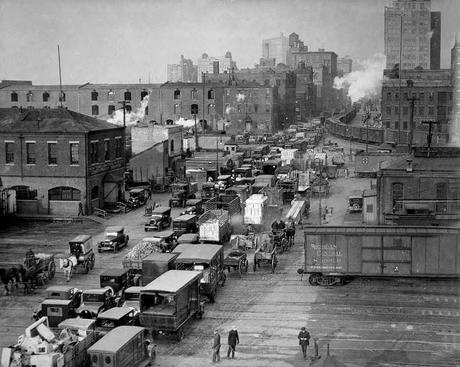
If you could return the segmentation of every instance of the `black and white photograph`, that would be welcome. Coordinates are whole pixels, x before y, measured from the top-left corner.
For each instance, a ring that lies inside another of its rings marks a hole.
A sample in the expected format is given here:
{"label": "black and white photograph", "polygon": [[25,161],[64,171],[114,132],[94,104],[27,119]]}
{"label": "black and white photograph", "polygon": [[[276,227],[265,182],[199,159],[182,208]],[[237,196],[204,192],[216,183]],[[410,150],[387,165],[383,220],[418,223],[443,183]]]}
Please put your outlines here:
{"label": "black and white photograph", "polygon": [[460,0],[0,0],[0,367],[451,367],[460,366]]}

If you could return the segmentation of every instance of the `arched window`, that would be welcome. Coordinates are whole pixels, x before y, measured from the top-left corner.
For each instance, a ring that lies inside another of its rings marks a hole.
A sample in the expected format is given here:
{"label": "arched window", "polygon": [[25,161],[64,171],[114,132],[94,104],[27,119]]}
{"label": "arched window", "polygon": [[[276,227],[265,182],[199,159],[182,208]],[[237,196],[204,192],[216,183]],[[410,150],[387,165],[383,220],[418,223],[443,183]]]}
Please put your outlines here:
{"label": "arched window", "polygon": [[18,95],[14,90],[11,94],[11,102],[18,102]]}
{"label": "arched window", "polygon": [[91,93],[91,101],[97,101],[98,99],[98,92],[95,90],[94,89]]}
{"label": "arched window", "polygon": [[170,145],[170,151],[171,153],[174,152],[174,140],[171,140]]}
{"label": "arched window", "polygon": [[19,200],[36,200],[37,198],[37,190],[32,190],[29,186],[17,185],[19,186],[15,186],[11,187],[11,189],[16,191],[16,199]]}
{"label": "arched window", "polygon": [[80,201],[81,197],[81,193],[80,190],[70,187],[66,187],[62,186],[60,187],[56,187],[52,189],[48,190],[48,199],[54,201]]}
{"label": "arched window", "polygon": [[94,186],[91,190],[91,200],[93,200],[98,199],[99,195],[99,190],[98,186]]}
{"label": "arched window", "polygon": [[215,98],[215,94],[213,89],[210,89],[208,92],[208,99],[213,99]]}
{"label": "arched window", "polygon": [[33,95],[32,91],[29,91],[26,95],[26,101],[28,102],[32,102],[33,100]]}
{"label": "arched window", "polygon": [[392,186],[392,194],[393,208],[393,212],[401,211],[402,207],[402,201],[404,197],[403,192],[404,188],[402,183],[393,183]]}
{"label": "arched window", "polygon": [[179,89],[176,89],[174,92],[174,98],[175,100],[180,99],[180,97],[181,93]]}
{"label": "arched window", "polygon": [[197,99],[197,91],[194,87],[191,91],[191,99]]}
{"label": "arched window", "polygon": [[141,102],[148,94],[148,92],[144,90],[144,91],[141,92]]}
{"label": "arched window", "polygon": [[127,101],[131,101],[131,93],[130,91],[126,91],[124,94],[124,100]]}
{"label": "arched window", "polygon": [[43,100],[43,102],[48,102],[50,97],[50,94],[46,91],[45,91],[42,96]]}
{"label": "arched window", "polygon": [[436,184],[436,212],[447,212],[448,208],[447,209],[448,190],[448,186],[447,182],[440,182]]}
{"label": "arched window", "polygon": [[111,102],[112,101],[114,100],[115,94],[111,89],[107,92],[108,98]]}

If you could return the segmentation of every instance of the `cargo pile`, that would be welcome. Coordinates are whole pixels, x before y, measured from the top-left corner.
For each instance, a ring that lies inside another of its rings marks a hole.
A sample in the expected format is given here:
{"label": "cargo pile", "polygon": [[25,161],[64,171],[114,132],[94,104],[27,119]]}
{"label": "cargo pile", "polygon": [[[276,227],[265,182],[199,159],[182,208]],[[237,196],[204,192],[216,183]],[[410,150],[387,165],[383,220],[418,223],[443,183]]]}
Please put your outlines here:
{"label": "cargo pile", "polygon": [[142,259],[154,252],[163,252],[159,242],[158,243],[150,241],[140,241],[137,245],[128,252],[122,262],[124,269],[142,269]]}

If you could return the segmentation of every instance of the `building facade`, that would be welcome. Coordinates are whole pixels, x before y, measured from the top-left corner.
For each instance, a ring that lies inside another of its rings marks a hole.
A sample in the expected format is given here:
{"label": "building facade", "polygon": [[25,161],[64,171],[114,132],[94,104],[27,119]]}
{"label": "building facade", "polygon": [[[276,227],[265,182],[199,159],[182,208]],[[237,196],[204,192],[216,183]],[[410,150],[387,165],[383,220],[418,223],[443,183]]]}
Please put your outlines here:
{"label": "building facade", "polygon": [[210,57],[207,53],[203,53],[201,57],[197,61],[197,71],[198,79],[203,73],[214,74],[220,74],[225,72],[229,72],[233,69],[236,69],[236,62],[232,60],[232,55],[230,51],[227,51],[225,55],[216,57]]}
{"label": "building facade", "polygon": [[338,76],[342,77],[347,74],[351,72],[352,72],[352,59],[347,56],[341,58],[337,58],[337,72]]}
{"label": "building facade", "polygon": [[[437,12],[432,15],[431,10],[431,0],[395,0],[392,7],[385,7],[384,14],[384,43],[386,59],[386,69],[392,69],[401,62],[400,69],[412,69],[419,67],[426,69],[432,69],[439,68],[440,52],[440,13]],[[432,30],[432,24],[436,27]],[[432,44],[435,47],[431,49]],[[430,65],[433,60],[433,66]]]}
{"label": "building facade", "polygon": [[75,216],[79,214],[80,202],[85,215],[92,213],[94,208],[103,208],[105,202],[115,202],[121,200],[124,196],[123,176],[125,168],[124,150],[125,146],[125,128],[65,109],[50,109],[29,110],[9,109],[1,109],[0,115],[0,176],[3,185],[16,190],[17,210],[19,214],[41,214]]}
{"label": "building facade", "polygon": [[192,59],[187,59],[181,54],[180,64],[167,64],[167,81],[174,82],[197,82],[197,66],[193,65]]}
{"label": "building facade", "polygon": [[288,38],[282,34],[278,37],[273,38],[269,39],[262,40],[262,58],[266,60],[270,59],[274,60],[274,65],[281,63],[286,64],[287,51],[289,47]]}

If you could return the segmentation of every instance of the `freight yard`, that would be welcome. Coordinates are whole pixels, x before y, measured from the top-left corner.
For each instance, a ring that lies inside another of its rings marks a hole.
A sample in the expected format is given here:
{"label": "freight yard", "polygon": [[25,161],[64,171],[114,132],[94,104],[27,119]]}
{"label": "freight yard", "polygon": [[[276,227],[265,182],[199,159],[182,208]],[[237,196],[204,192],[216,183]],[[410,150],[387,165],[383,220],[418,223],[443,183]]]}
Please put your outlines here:
{"label": "freight yard", "polygon": [[[65,223],[31,223],[8,227],[0,236],[2,262],[20,262],[27,250],[54,255],[56,275],[25,295],[22,286],[11,289],[11,294],[0,296],[0,347],[12,346],[31,323],[33,314],[45,297],[45,289],[50,286],[70,286],[82,290],[100,288],[100,274],[117,269],[139,285],[143,285],[180,263],[185,267],[186,247],[221,247],[216,245],[180,245],[174,250],[175,242],[168,242],[174,230],[189,237],[191,232],[205,242],[223,243],[225,261],[230,265],[229,254],[235,251],[235,242],[229,241],[231,233],[240,233],[243,247],[235,256],[244,255],[241,266],[237,256],[236,267],[218,269],[215,285],[210,279],[208,291],[203,293],[201,304],[196,304],[196,317],[187,318],[185,323],[168,330],[143,313],[141,305],[140,323],[154,332],[154,341],[157,346],[157,364],[161,366],[201,366],[210,364],[213,332],[218,328],[223,338],[223,354],[226,349],[225,336],[234,325],[238,330],[240,339],[235,360],[221,359],[222,366],[314,366],[314,347],[307,348],[309,358],[305,361],[298,346],[297,335],[301,326],[306,326],[312,337],[318,340],[319,354],[325,359],[328,345],[331,353],[345,366],[455,366],[460,363],[459,328],[459,281],[448,277],[458,274],[458,264],[451,274],[435,277],[422,273],[420,278],[407,277],[412,271],[403,272],[405,251],[396,267],[401,267],[401,274],[383,272],[382,276],[370,277],[369,270],[363,277],[358,270],[343,285],[315,286],[333,284],[326,275],[320,282],[313,270],[312,275],[300,273],[310,271],[311,258],[305,258],[304,233],[310,233],[315,225],[329,226],[362,225],[362,213],[350,210],[352,193],[357,190],[369,190],[376,180],[355,175],[355,158],[342,155],[344,164],[339,167],[341,175],[336,174],[327,181],[327,190],[319,184],[319,195],[309,194],[304,198],[294,193],[301,204],[290,199],[269,209],[262,209],[267,201],[273,202],[273,194],[247,197],[246,211],[229,208],[229,200],[203,202],[203,212],[197,221],[180,206],[165,210],[175,199],[170,193],[153,194],[146,204],[124,214],[114,214],[104,219]],[[288,212],[296,218],[296,233],[292,247],[274,244],[273,250],[266,250],[258,267],[254,266],[256,248],[243,232],[250,223],[257,232],[269,230],[273,220],[285,218]],[[69,281],[59,265],[60,259],[69,258],[69,240],[75,241],[83,234],[91,236],[95,257],[94,268],[73,273]],[[342,151],[349,147],[349,142],[326,135],[313,150],[320,152]],[[112,246],[109,251],[97,252],[98,244],[110,236],[113,241],[103,246]],[[147,258],[159,265],[152,270],[145,271]],[[122,248],[123,236],[130,236],[127,246]],[[354,151],[364,146],[358,142],[353,142]],[[136,253],[140,260],[126,257],[130,253]],[[262,218],[256,214],[258,208],[265,211]],[[238,187],[225,184],[222,191]],[[307,240],[307,256],[313,250]],[[114,249],[116,238],[120,241],[120,248]],[[334,150],[324,149],[328,144],[333,144]],[[270,253],[277,257],[274,266]],[[315,180],[310,176],[308,187]],[[336,267],[340,264],[336,257],[334,261]],[[312,160],[309,164],[321,164]],[[136,248],[142,248],[142,256]],[[297,210],[305,213],[293,214]]]}

